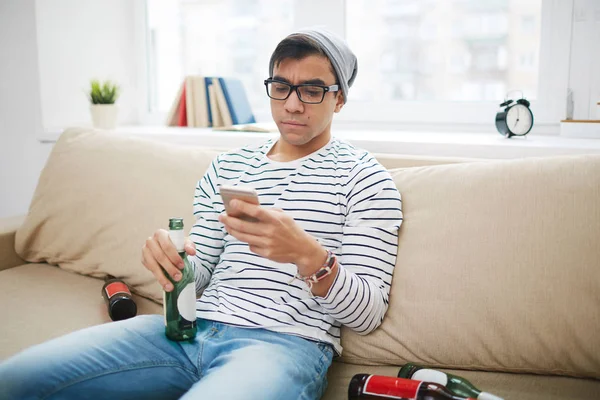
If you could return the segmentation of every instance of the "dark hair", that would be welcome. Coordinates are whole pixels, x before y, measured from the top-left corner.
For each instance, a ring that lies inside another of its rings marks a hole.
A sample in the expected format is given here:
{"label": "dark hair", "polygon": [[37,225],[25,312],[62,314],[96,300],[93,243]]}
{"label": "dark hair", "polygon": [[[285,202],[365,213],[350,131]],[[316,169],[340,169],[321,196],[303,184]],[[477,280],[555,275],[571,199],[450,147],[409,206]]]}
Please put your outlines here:
{"label": "dark hair", "polygon": [[[276,66],[278,67],[283,60],[290,59],[300,60],[312,55],[323,56],[329,60],[329,58],[325,52],[317,42],[311,38],[301,34],[295,34],[287,37],[278,44],[271,57],[270,62],[271,71]],[[330,61],[330,68],[337,82],[338,78],[333,66]]]}

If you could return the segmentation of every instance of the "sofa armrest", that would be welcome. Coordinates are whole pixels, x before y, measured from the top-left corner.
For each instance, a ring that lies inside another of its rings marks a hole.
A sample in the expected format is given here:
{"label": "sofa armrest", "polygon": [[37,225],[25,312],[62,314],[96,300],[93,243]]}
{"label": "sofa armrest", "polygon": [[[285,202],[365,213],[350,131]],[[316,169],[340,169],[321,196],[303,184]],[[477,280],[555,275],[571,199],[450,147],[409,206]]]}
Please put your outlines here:
{"label": "sofa armrest", "polygon": [[20,216],[0,219],[0,270],[3,270],[27,263],[19,257],[15,250],[15,237],[17,229],[19,228],[25,219],[25,216]]}

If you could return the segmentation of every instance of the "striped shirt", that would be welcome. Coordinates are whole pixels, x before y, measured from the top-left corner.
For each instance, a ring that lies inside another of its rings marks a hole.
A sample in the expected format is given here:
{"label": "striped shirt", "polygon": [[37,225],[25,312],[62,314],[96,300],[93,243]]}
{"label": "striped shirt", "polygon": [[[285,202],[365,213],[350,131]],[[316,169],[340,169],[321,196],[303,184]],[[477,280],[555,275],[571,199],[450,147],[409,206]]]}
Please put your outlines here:
{"label": "striped shirt", "polygon": [[[334,137],[326,146],[303,158],[289,162],[276,162],[266,156],[276,141],[271,139],[263,145],[247,147],[219,155],[196,186],[194,208],[196,222],[190,231],[190,238],[196,244],[196,257],[189,257],[194,266],[197,293],[203,293],[197,301],[197,317],[243,327],[260,328],[299,336],[316,341],[330,343],[341,355],[340,326],[345,325],[362,335],[371,332],[381,323],[388,306],[389,293],[397,252],[397,234],[402,221],[401,198],[387,170],[368,153]],[[217,218],[225,210],[218,191],[221,185],[253,187],[258,193],[261,206],[280,208],[293,217],[296,223],[338,257],[338,273],[326,297],[313,296],[303,281],[292,279],[297,271],[296,265],[274,262],[251,252],[248,245],[228,234]]]}

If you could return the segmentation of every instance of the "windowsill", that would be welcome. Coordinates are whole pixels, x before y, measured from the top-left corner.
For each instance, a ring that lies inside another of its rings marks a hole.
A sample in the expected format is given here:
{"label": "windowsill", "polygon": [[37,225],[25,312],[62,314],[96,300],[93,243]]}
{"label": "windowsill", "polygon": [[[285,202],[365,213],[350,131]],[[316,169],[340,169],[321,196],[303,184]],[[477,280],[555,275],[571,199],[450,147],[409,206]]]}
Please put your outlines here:
{"label": "windowsill", "polygon": [[[356,146],[374,153],[445,157],[489,158],[498,159],[576,154],[600,154],[600,140],[537,135],[531,134],[527,137],[507,139],[496,133],[461,133],[376,130],[362,130],[334,129],[334,135],[348,141]],[[277,133],[233,132],[225,131],[214,131],[210,128],[186,128],[155,126],[122,126],[113,131],[116,133],[183,145],[199,146],[226,150],[250,144],[260,143],[267,139],[277,137]],[[62,133],[61,129],[48,130],[38,138],[41,143],[54,143]]]}

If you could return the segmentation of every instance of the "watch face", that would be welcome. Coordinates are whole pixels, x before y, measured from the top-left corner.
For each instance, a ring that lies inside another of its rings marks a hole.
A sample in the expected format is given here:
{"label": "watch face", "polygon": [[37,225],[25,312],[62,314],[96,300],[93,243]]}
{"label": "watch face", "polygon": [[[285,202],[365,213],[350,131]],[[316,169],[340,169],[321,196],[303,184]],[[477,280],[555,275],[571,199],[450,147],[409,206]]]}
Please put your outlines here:
{"label": "watch face", "polygon": [[529,132],[533,124],[533,116],[529,108],[522,104],[516,104],[507,110],[506,120],[507,126],[511,133],[515,135],[523,135]]}

